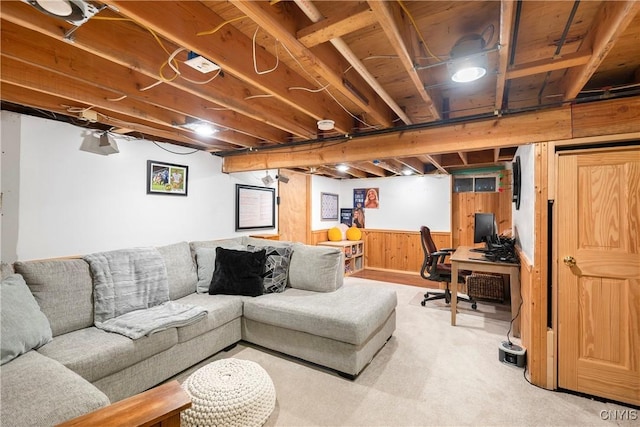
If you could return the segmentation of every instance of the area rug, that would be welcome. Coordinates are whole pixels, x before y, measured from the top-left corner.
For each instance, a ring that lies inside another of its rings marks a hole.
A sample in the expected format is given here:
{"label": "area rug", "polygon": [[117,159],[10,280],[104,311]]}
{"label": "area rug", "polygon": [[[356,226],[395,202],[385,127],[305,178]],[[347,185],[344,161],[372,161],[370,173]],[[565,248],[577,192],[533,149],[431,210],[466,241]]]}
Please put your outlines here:
{"label": "area rug", "polygon": [[[511,310],[510,305],[496,302],[477,301],[477,309],[473,310],[470,303],[462,302],[459,301],[457,305],[457,316],[464,315],[478,316],[493,320],[510,322],[511,318]],[[450,311],[450,305],[445,303],[444,299],[439,300],[426,301],[424,309],[428,309],[444,311]],[[429,291],[425,289],[425,291],[418,292],[409,302],[410,305],[421,306],[425,292]]]}

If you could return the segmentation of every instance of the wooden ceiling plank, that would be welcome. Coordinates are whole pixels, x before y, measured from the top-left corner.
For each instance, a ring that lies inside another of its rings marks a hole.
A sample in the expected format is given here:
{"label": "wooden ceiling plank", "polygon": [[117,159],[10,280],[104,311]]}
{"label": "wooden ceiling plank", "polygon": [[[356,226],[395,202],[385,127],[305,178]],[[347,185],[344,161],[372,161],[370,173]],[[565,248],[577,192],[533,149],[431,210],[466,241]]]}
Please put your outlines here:
{"label": "wooden ceiling plank", "polygon": [[297,32],[296,36],[300,42],[308,48],[310,48],[333,39],[350,33],[375,23],[376,21],[375,16],[367,4],[360,4],[358,3],[353,6],[348,6],[343,8],[335,14],[328,17],[320,21],[302,29]]}
{"label": "wooden ceiling plank", "polygon": [[460,149],[460,141],[464,139],[466,148],[470,150],[488,149],[533,143],[539,141],[544,141],[570,138],[572,133],[571,124],[571,107],[562,107],[466,123],[416,129],[389,134],[382,134],[346,139],[341,145],[335,141],[278,149],[224,157],[223,170],[227,172],[257,170],[273,167],[285,167],[332,163],[365,161],[374,158],[410,156],[456,152]]}
{"label": "wooden ceiling plank", "polygon": [[[91,26],[87,25],[77,31],[73,43],[74,47],[140,72],[151,78],[159,80],[158,68],[167,58],[149,32],[136,24],[116,21],[101,21],[99,16],[92,19]],[[288,110],[282,109],[277,106],[270,106],[269,110],[259,108],[259,104],[245,101],[247,89],[246,84],[232,76],[225,76],[223,85],[197,85],[191,84],[182,79],[177,79],[163,83],[195,95],[200,96],[223,107],[303,138],[312,138],[316,135],[315,120],[305,117],[297,117]],[[63,30],[56,20],[50,18],[22,2],[5,2],[2,6],[2,19],[58,40],[62,40]],[[130,46],[131,40],[135,40],[135,50],[128,50],[122,46]],[[101,31],[102,28],[108,28],[109,37],[105,37],[106,31]],[[266,114],[270,109],[273,115]],[[171,50],[170,43],[165,42]],[[345,119],[345,124],[351,119]]]}
{"label": "wooden ceiling plank", "polygon": [[[308,81],[293,70],[282,63],[269,74],[257,74],[253,68],[252,40],[231,25],[225,25],[224,30],[208,36],[197,36],[198,32],[207,30],[226,21],[199,2],[163,2],[156,7],[150,6],[150,2],[134,2],[123,0],[110,0],[106,2],[118,8],[122,14],[147,27],[178,45],[200,54],[218,64],[223,64],[223,70],[250,84],[263,94],[270,94],[294,109],[317,120],[330,117],[336,122],[336,128],[342,132],[350,132],[352,127],[352,119],[334,100],[323,92],[292,91],[288,89],[293,86],[308,87]],[[256,63],[261,64],[275,64],[278,60],[263,49],[256,49]],[[194,25],[185,26],[186,21]]]}
{"label": "wooden ceiling plank", "polygon": [[[409,52],[408,47],[412,44],[404,39],[399,29],[400,24],[403,28],[408,26],[401,22],[402,12],[397,4],[393,3],[393,12],[388,2],[375,1],[371,0],[368,3],[375,15],[406,72],[416,91],[422,99],[429,114],[433,116],[435,120],[440,120],[442,116],[432,99],[419,75],[412,57]],[[405,120],[405,124],[410,124],[410,121]]]}
{"label": "wooden ceiling plank", "polygon": [[500,148],[494,148],[493,153],[493,162],[496,163],[497,163],[500,157]]}
{"label": "wooden ceiling plank", "polygon": [[426,156],[429,160],[433,166],[441,172],[445,174],[449,174],[449,173],[439,162],[435,160],[435,158],[430,155],[426,155]]}
{"label": "wooden ceiling plank", "polygon": [[466,152],[464,152],[458,151],[457,153],[462,161],[464,165],[468,165],[468,156]]}
{"label": "wooden ceiling plank", "polygon": [[[376,121],[386,127],[392,126],[390,109],[379,101],[380,97],[368,86],[351,84],[356,86],[356,92],[344,84],[344,77],[342,73],[329,67],[326,62],[309,49],[299,42],[294,33],[280,24],[279,20],[275,13],[274,7],[262,2],[248,2],[244,0],[230,0],[230,2],[281,43],[297,58],[309,67],[308,72],[321,76],[331,87],[339,92]],[[362,93],[361,97],[355,92]]]}
{"label": "wooden ceiling plank", "polygon": [[396,175],[401,175],[402,173],[402,168],[396,164],[391,160],[379,160],[377,164],[380,167]]}
{"label": "wooden ceiling plank", "polygon": [[507,77],[507,70],[509,63],[509,54],[511,41],[513,34],[513,30],[515,11],[515,1],[511,0],[502,0],[500,8],[500,17],[499,40],[500,49],[498,52],[498,65],[496,87],[496,94],[494,107],[494,111],[500,113],[503,109],[503,105],[505,93],[505,88]]}
{"label": "wooden ceiling plank", "polygon": [[377,166],[370,162],[352,162],[346,164],[355,167],[368,173],[369,174],[379,177],[386,177],[387,175],[384,169],[378,166]]}
{"label": "wooden ceiling plank", "polygon": [[640,10],[640,1],[634,0],[625,1],[602,1],[602,8],[597,17],[585,40],[582,45],[586,49],[590,49],[592,53],[590,60],[582,66],[569,69],[563,78],[562,86],[564,90],[564,100],[571,100],[575,99],[604,60],[610,51]]}
{"label": "wooden ceiling plank", "polygon": [[[233,149],[233,146],[216,140],[203,142],[185,136],[170,126],[159,126],[155,123],[148,122],[134,123],[128,122],[128,116],[112,112],[107,116],[101,117],[102,123],[108,126],[121,127],[125,124],[130,127],[130,131],[139,132],[148,136],[159,138],[174,144],[183,143],[188,146],[208,151],[216,151]],[[69,116],[67,109],[61,105],[65,104],[71,104],[76,101],[57,96],[35,91],[31,89],[17,86],[7,82],[2,82],[1,87],[3,100],[16,103],[51,113],[53,115],[57,114]],[[78,125],[84,125],[83,121],[77,120]]]}
{"label": "wooden ceiling plank", "polygon": [[530,76],[572,67],[583,65],[590,61],[592,54],[590,50],[586,51],[580,51],[572,53],[556,58],[548,59],[544,59],[528,63],[518,64],[507,71],[507,80]]}
{"label": "wooden ceiling plank", "polygon": [[[113,112],[144,120],[158,125],[170,127],[183,117],[175,113],[169,112],[161,108],[146,105],[138,101],[127,99],[117,102],[111,102],[106,99],[115,95],[112,91],[87,86],[82,84],[76,79],[35,67],[3,55],[0,67],[2,75],[2,81],[15,85],[51,95],[61,96],[84,107],[90,107],[98,113],[108,116]],[[233,135],[225,135],[230,132],[219,132],[215,139],[221,140],[233,139]],[[66,115],[73,116],[72,112]]]}
{"label": "wooden ceiling plank", "polygon": [[[147,80],[144,75],[99,57],[91,55],[78,55],[79,51],[71,44],[49,38],[44,35],[26,30],[22,30],[13,23],[5,22],[2,29],[3,55],[24,62],[35,64],[44,69],[78,79],[86,84],[119,93],[129,98],[148,103],[184,115],[209,121],[222,130],[241,129],[246,131],[229,133],[237,135],[234,141],[228,141],[244,147],[255,147],[262,146],[262,140],[280,141],[286,138],[286,134],[272,127],[245,117],[240,117],[232,111],[207,111],[207,102],[198,97],[184,93],[171,86],[163,86],[162,90],[139,91],[140,84]],[[247,134],[246,129],[254,129],[254,135]]]}
{"label": "wooden ceiling plank", "polygon": [[401,163],[408,168],[412,170],[415,174],[424,175],[425,164],[416,157],[406,157],[404,158],[396,158],[397,161]]}

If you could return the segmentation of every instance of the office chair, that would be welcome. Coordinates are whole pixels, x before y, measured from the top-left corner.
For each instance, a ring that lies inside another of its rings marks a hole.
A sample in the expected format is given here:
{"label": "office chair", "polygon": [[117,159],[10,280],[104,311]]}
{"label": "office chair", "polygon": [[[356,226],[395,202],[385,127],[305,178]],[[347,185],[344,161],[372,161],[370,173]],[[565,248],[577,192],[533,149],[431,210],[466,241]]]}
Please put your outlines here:
{"label": "office chair", "polygon": [[[428,227],[424,226],[420,227],[422,249],[424,253],[424,259],[420,274],[424,279],[437,282],[446,282],[446,289],[442,292],[435,292],[429,291],[424,294],[424,299],[420,305],[425,306],[427,301],[440,299],[444,299],[448,305],[451,301],[451,292],[449,287],[451,280],[451,263],[445,263],[446,256],[447,258],[455,249],[444,249],[438,250],[432,238]],[[478,306],[474,298],[457,295],[457,301],[467,302],[471,302],[471,308],[475,310]],[[465,278],[472,273],[463,269],[458,272],[458,283],[465,283]]]}

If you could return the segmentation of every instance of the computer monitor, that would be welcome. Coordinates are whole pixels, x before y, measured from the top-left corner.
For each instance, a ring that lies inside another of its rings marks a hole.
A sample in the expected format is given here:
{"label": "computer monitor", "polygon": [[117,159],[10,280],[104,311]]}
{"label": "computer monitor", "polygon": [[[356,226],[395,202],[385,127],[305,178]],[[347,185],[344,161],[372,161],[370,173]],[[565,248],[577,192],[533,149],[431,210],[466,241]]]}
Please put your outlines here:
{"label": "computer monitor", "polygon": [[474,243],[485,243],[487,249],[491,249],[499,244],[497,236],[497,227],[494,213],[475,213],[474,222]]}

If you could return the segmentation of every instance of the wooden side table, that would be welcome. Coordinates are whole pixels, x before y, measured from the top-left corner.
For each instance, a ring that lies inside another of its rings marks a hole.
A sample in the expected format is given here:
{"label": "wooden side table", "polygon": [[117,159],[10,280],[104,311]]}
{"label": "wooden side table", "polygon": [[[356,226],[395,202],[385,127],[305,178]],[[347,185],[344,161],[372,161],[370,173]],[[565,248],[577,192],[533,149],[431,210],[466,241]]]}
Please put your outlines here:
{"label": "wooden side table", "polygon": [[105,407],[62,423],[57,427],[89,426],[132,427],[136,426],[154,427],[180,427],[180,412],[192,406],[191,397],[185,392],[177,381],[172,381],[139,394],[117,402]]}
{"label": "wooden side table", "polygon": [[357,241],[332,241],[320,242],[316,245],[337,247],[342,249],[343,255],[342,259],[343,261],[343,269],[345,276],[353,274],[364,269],[364,240],[359,240]]}

